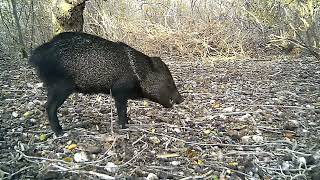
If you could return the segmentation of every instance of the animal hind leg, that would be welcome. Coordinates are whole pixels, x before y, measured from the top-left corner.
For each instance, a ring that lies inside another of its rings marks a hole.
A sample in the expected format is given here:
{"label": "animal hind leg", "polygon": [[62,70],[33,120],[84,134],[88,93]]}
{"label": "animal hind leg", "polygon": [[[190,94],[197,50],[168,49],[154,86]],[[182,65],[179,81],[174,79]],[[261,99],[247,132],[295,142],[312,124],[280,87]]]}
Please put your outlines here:
{"label": "animal hind leg", "polygon": [[55,134],[59,136],[59,135],[63,134],[63,132],[62,128],[59,123],[59,121],[57,115],[57,110],[74,90],[74,86],[69,83],[65,82],[59,82],[47,87],[48,88],[48,97],[46,105],[46,109],[51,129],[52,129]]}

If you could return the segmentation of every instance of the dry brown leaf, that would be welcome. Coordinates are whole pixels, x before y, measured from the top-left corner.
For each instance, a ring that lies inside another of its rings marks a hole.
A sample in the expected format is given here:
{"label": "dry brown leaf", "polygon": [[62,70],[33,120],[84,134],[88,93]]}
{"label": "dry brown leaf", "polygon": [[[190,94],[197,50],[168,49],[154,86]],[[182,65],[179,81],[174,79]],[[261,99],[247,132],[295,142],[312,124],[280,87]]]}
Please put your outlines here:
{"label": "dry brown leaf", "polygon": [[200,154],[196,151],[192,149],[188,149],[186,152],[186,156],[189,158],[192,158],[200,156],[198,155]]}
{"label": "dry brown leaf", "polygon": [[290,140],[295,138],[295,133],[293,132],[284,132],[283,135],[284,137],[290,139]]}

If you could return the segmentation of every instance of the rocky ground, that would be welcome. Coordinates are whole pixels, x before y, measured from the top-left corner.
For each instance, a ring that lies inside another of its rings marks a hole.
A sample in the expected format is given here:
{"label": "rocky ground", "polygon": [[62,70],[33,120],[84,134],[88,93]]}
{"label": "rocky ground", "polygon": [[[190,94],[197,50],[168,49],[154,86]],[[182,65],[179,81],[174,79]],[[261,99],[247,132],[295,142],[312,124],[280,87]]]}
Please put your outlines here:
{"label": "rocky ground", "polygon": [[184,103],[169,110],[149,101],[129,101],[129,114],[132,120],[129,129],[121,130],[114,121],[117,117],[113,100],[107,95],[92,95],[74,94],[65,102],[59,111],[59,119],[66,133],[63,137],[55,137],[50,130],[44,109],[46,99],[45,90],[32,69],[22,60],[18,61],[2,56],[0,60],[0,179],[174,179],[298,179],[320,179],[320,62],[310,58],[297,59],[293,60],[279,59],[265,61],[253,60],[221,61],[208,64],[193,62],[166,60],[185,99]]}

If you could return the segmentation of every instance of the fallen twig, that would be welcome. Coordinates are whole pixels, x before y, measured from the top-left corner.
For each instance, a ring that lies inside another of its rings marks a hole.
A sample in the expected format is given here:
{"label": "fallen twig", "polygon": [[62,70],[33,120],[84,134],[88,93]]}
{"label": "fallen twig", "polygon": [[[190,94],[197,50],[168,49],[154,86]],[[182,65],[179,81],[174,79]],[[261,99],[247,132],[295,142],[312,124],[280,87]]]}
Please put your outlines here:
{"label": "fallen twig", "polygon": [[123,164],[121,165],[120,166],[120,167],[124,167],[125,166],[135,159],[136,158],[144,151],[148,148],[148,144],[146,142],[144,146],[145,146],[145,147],[133,157],[129,160]]}
{"label": "fallen twig", "polygon": [[52,164],[53,167],[55,167],[59,169],[58,171],[54,170],[49,170],[52,172],[68,172],[78,174],[87,174],[95,176],[101,179],[108,180],[115,180],[116,178],[105,174],[99,173],[92,171],[88,171],[76,169],[71,169],[59,166],[60,165]]}
{"label": "fallen twig", "polygon": [[[245,145],[238,144],[234,144],[216,143],[205,143],[191,142],[187,141],[174,137],[164,134],[160,133],[150,132],[150,131],[138,128],[135,128],[139,131],[140,131],[151,134],[163,136],[179,141],[183,142],[187,144],[195,145],[210,146],[230,147],[249,147],[254,148],[258,147],[269,146],[275,144],[284,143],[291,144],[290,142],[286,141],[278,141],[261,144]],[[130,131],[133,131],[129,129],[127,129]]]}
{"label": "fallen twig", "polygon": [[252,105],[248,105],[246,106],[256,107],[254,106],[267,107],[274,107],[289,108],[299,109],[306,110],[311,110],[315,108],[311,107],[305,107],[297,106],[281,105],[275,105],[259,104],[256,104]]}
{"label": "fallen twig", "polygon": [[26,166],[28,167],[24,167],[22,168],[18,171],[14,173],[9,175],[8,178],[8,179],[12,179],[12,177],[30,168],[34,166]]}
{"label": "fallen twig", "polygon": [[21,151],[16,149],[16,153],[17,151],[21,156],[22,154],[22,158],[23,157],[30,160],[30,159],[41,160],[49,161],[53,162],[68,163],[62,160],[55,159],[51,159],[42,157],[29,156],[25,154]]}
{"label": "fallen twig", "polygon": [[309,154],[296,151],[288,149],[275,149],[278,151],[285,151],[290,153],[299,154],[297,155],[308,157],[306,156],[310,156],[313,154]]}
{"label": "fallen twig", "polygon": [[191,176],[180,179],[181,180],[197,179],[204,179],[211,175],[213,172],[211,169],[210,171],[209,171],[206,173],[202,175],[196,176]]}

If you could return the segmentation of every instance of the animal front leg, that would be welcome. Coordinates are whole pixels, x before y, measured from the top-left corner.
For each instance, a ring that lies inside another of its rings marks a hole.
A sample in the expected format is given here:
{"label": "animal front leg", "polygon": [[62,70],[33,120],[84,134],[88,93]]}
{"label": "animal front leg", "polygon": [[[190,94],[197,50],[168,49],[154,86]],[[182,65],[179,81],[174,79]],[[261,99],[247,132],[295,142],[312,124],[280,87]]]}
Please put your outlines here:
{"label": "animal front leg", "polygon": [[118,123],[123,129],[126,128],[126,124],[127,124],[129,119],[127,115],[127,103],[128,99],[127,98],[119,97],[115,97],[115,104],[117,109],[118,117]]}

